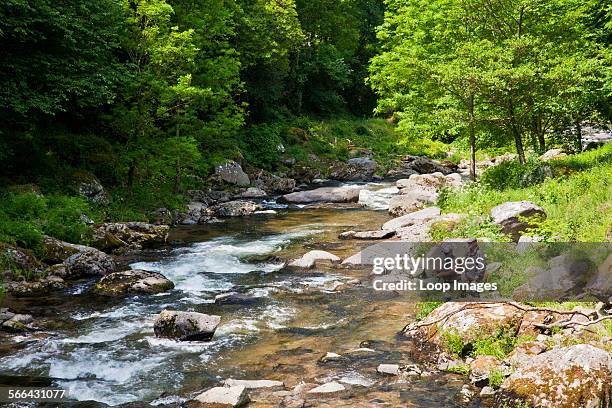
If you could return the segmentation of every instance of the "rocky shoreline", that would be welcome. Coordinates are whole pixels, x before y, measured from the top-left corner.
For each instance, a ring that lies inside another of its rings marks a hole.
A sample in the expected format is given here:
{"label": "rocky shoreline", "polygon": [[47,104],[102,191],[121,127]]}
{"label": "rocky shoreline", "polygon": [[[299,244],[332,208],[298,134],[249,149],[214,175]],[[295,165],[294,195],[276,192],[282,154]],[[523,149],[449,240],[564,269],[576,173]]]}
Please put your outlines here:
{"label": "rocky shoreline", "polygon": [[[468,376],[456,398],[463,405],[478,397],[487,407],[513,403],[541,407],[612,406],[612,357],[607,347],[612,338],[592,335],[593,329],[601,329],[600,318],[609,316],[606,303],[591,309],[579,308],[569,311],[548,310],[513,302],[449,302],[439,306],[423,319],[409,323],[398,333],[403,339],[399,350],[390,350],[386,344],[366,339],[355,348],[341,352],[330,350],[316,361],[319,377],[290,387],[276,378],[225,379],[216,386],[165,406],[214,407],[265,406],[301,407],[310,406],[351,406],[348,395],[356,386],[334,380],[323,381],[325,369],[353,362],[367,361],[377,379],[377,389],[424,380],[447,373],[462,373]],[[347,230],[338,235],[339,240],[370,243],[402,241],[431,242],[431,229],[439,222],[450,228],[465,218],[466,214],[444,214],[433,205],[443,189],[461,188],[466,179],[466,164],[456,165],[412,156],[404,159],[386,175],[398,179],[393,187],[375,190],[359,185],[329,187],[297,186],[297,180],[251,169],[247,173],[235,162],[218,168],[215,178],[224,186],[224,190],[192,191],[188,212],[172,214],[162,208],[158,212],[160,225],[139,222],[95,224],[92,246],[75,245],[45,236],[41,259],[20,248],[5,245],[0,248],[13,267],[4,273],[5,287],[11,297],[36,297],[89,280],[95,281],[90,288],[91,295],[106,297],[148,296],[173,290],[174,284],[161,273],[122,267],[118,256],[167,245],[170,225],[206,224],[228,218],[275,214],[261,205],[263,198],[278,197],[277,201],[292,205],[325,204],[336,205],[349,204],[387,211],[393,218],[376,230],[361,231]],[[221,316],[175,310],[163,310],[154,323],[154,335],[179,341],[208,341],[215,335]],[[491,211],[490,219],[517,243],[534,239],[522,235],[531,225],[529,219],[547,217],[543,209],[527,201],[503,203]],[[295,259],[285,259],[286,267],[298,273],[317,267],[341,271],[359,269],[366,261],[359,252],[345,258],[323,250],[312,250]],[[512,329],[511,337],[527,336],[504,359],[486,355],[471,357],[470,351],[483,331],[492,334]],[[332,174],[340,181],[376,181],[376,163],[369,157],[359,157],[334,167]],[[10,335],[36,332],[40,329],[35,317],[4,308],[0,310],[0,329]],[[330,292],[341,293],[368,283],[371,276],[361,276],[324,288]],[[218,304],[243,303],[250,301],[239,293],[219,295]],[[354,406],[372,406],[378,397],[361,393]],[[463,346],[460,350],[449,348],[448,333]],[[477,166],[481,168],[510,159],[505,156]],[[409,363],[389,351],[404,353],[411,357]]]}

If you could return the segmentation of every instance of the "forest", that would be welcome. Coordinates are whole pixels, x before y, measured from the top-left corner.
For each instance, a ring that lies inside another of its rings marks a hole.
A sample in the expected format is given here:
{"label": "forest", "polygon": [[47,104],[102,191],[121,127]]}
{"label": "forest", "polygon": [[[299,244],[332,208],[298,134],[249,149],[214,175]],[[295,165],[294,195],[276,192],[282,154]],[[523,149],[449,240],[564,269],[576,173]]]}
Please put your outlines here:
{"label": "forest", "polygon": [[[368,407],[377,406],[527,408],[612,407],[612,0],[3,0],[0,6],[0,401],[37,406],[33,391],[61,391],[62,397],[48,404],[73,407]],[[424,261],[405,271],[386,261],[409,258]]]}
{"label": "forest", "polygon": [[[2,185],[37,183],[43,190],[64,193],[74,178],[94,174],[122,200],[138,195],[139,203],[157,197],[160,205],[177,206],[176,195],[196,186],[226,159],[244,160],[258,167],[279,171],[280,153],[308,161],[291,128],[318,128],[327,120],[381,117],[394,124],[382,150],[397,150],[429,153],[426,141],[439,141],[477,150],[513,146],[523,164],[527,149],[542,153],[549,145],[579,145],[582,122],[606,123],[609,118],[612,83],[610,66],[611,6],[604,0],[474,0],[466,1],[320,0],[128,1],[110,0],[70,3],[45,1],[7,0],[0,8],[2,130],[0,134]],[[337,141],[348,137],[333,126],[319,150],[342,159],[347,147]],[[370,135],[369,146],[380,144],[379,135]]]}

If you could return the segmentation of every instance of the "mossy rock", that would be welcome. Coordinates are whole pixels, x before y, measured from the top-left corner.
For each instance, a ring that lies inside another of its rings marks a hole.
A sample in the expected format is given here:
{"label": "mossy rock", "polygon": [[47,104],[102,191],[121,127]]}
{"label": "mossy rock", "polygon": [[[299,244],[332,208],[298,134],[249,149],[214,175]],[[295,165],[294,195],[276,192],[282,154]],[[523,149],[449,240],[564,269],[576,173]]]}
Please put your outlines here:
{"label": "mossy rock", "polygon": [[165,292],[174,289],[174,284],[160,273],[141,270],[130,270],[126,271],[116,272],[105,276],[92,288],[92,292],[99,295],[116,297],[140,294],[152,294]]}

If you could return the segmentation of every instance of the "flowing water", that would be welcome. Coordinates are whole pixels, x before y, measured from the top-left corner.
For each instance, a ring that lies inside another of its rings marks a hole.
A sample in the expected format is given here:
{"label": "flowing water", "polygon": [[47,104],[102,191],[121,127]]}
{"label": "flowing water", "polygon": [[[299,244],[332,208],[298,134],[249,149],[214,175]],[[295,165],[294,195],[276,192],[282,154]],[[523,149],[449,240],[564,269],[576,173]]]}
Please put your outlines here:
{"label": "flowing water", "polygon": [[[455,396],[463,383],[455,375],[437,376],[408,383],[397,383],[377,375],[375,369],[379,363],[410,363],[407,348],[397,333],[414,315],[414,305],[390,294],[377,294],[367,286],[367,272],[328,268],[316,268],[310,271],[292,271],[282,267],[282,261],[299,256],[311,249],[324,249],[343,257],[356,252],[355,242],[337,240],[337,234],[348,229],[362,230],[379,228],[389,217],[386,213],[354,208],[284,208],[269,202],[279,214],[236,219],[220,224],[177,228],[171,232],[172,248],[145,252],[129,262],[131,267],[160,272],[175,283],[174,291],[153,296],[112,299],[93,298],[86,292],[92,282],[85,282],[70,289],[70,297],[60,293],[38,301],[14,300],[8,306],[34,315],[46,322],[47,330],[31,336],[14,337],[0,347],[0,384],[61,386],[75,399],[113,405],[143,400],[154,405],[178,402],[226,378],[253,379],[281,379],[289,388],[304,382],[341,381],[350,391],[340,400],[324,400],[314,406],[367,406],[382,404],[422,407],[435,406],[461,406]],[[180,342],[156,338],[153,333],[153,319],[163,308],[221,315],[222,322],[211,342]],[[371,357],[354,359],[344,363],[323,365],[316,361],[327,352],[342,353],[358,347],[363,340],[373,340],[378,352]],[[248,298],[238,304],[215,305],[215,296],[230,291],[238,291]],[[337,288],[355,278],[362,280],[363,284]],[[274,406],[256,402],[252,406]]]}

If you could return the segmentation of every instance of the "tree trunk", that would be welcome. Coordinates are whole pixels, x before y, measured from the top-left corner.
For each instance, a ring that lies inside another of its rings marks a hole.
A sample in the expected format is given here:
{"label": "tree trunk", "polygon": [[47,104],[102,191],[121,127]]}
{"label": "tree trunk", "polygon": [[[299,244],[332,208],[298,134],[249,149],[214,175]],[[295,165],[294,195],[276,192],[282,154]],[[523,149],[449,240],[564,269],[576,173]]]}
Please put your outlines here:
{"label": "tree trunk", "polygon": [[475,96],[471,95],[468,100],[469,118],[469,132],[470,154],[470,177],[474,182],[476,179],[476,150],[475,127],[474,100],[474,97]]}
{"label": "tree trunk", "polygon": [[576,147],[580,153],[581,150],[582,152],[582,129],[580,120],[577,120],[575,126]]}
{"label": "tree trunk", "polygon": [[546,144],[543,130],[537,133],[539,134],[538,135],[539,149],[541,153],[547,152],[546,151]]}
{"label": "tree trunk", "polygon": [[526,164],[526,162],[524,150],[523,146],[522,137],[518,129],[514,129],[514,138],[517,154],[518,154],[519,162],[522,165]]}
{"label": "tree trunk", "polygon": [[521,131],[520,132],[519,124],[516,118],[513,103],[511,98],[508,107],[510,119],[510,127],[514,137],[515,145],[519,160],[519,162],[522,166],[526,163]]}

